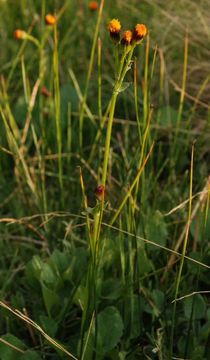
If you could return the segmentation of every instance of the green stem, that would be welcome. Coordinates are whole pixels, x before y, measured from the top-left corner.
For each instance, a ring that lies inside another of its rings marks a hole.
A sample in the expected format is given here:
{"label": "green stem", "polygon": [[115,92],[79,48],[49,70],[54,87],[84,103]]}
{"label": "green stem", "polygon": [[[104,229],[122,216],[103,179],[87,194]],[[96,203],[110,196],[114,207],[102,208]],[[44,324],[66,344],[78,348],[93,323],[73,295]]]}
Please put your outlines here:
{"label": "green stem", "polygon": [[83,140],[83,126],[85,111],[85,106],[87,98],[88,89],[89,87],[89,83],[93,67],[95,54],[95,50],[96,48],[99,30],[100,23],[102,18],[102,14],[105,0],[102,0],[100,6],[94,35],[90,58],[85,87],[83,99],[81,106],[81,109],[79,121],[79,138],[80,150],[82,150]]}
{"label": "green stem", "polygon": [[188,220],[187,220],[185,237],[183,247],[182,253],[179,270],[176,282],[175,295],[175,299],[173,309],[172,320],[170,348],[171,356],[173,355],[173,350],[174,334],[176,322],[176,301],[178,297],[180,284],[181,280],[182,272],[185,258],[187,247],[189,232],[191,220],[192,206],[192,195],[193,175],[193,171],[194,151],[194,144],[193,144],[191,156],[190,180],[189,201]]}
{"label": "green stem", "polygon": [[56,131],[57,142],[58,158],[58,165],[59,183],[61,191],[61,196],[63,196],[63,178],[62,157],[62,141],[61,124],[60,103],[60,91],[59,76],[59,72],[58,51],[58,44],[57,31],[57,27],[55,23],[54,30],[54,51],[53,56],[54,78],[54,99],[55,109]]}
{"label": "green stem", "polygon": [[125,76],[129,68],[134,49],[134,47],[133,47],[128,54],[128,56],[126,64],[124,65],[125,60],[127,55],[127,51],[125,50],[121,60],[120,63],[118,74],[118,78],[114,87],[110,108],[109,118],[106,136],[105,149],[105,150],[102,175],[102,185],[105,186],[106,182],[107,175],[108,161],[109,157],[110,147],[111,138],[113,121],[114,117],[116,102],[119,93]]}

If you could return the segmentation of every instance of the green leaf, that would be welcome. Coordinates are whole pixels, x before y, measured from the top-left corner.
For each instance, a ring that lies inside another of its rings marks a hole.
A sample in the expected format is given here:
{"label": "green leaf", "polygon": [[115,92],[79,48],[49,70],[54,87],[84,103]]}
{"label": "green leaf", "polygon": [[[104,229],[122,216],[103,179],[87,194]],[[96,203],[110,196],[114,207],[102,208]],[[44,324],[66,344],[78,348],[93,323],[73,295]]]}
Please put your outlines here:
{"label": "green leaf", "polygon": [[58,326],[54,319],[50,318],[46,316],[41,316],[39,317],[41,324],[41,325],[44,330],[49,336],[54,337],[55,337],[58,327]]}
{"label": "green leaf", "polygon": [[60,303],[60,299],[58,295],[53,291],[48,288],[43,282],[42,284],[42,291],[45,304],[47,310],[49,315],[50,315],[53,306],[54,306]]}
{"label": "green leaf", "polygon": [[196,346],[196,347],[193,351],[191,355],[191,360],[205,360],[206,358],[204,356],[205,351],[205,347],[203,346]]}
{"label": "green leaf", "polygon": [[175,126],[177,121],[178,113],[176,110],[169,106],[165,106],[160,109],[159,116],[160,125],[165,126]]}
{"label": "green leaf", "polygon": [[102,298],[115,300],[115,299],[119,298],[122,294],[122,286],[120,282],[120,281],[113,279],[109,279],[105,281],[104,280],[102,287]]}
{"label": "green leaf", "polygon": [[[3,360],[19,360],[22,354],[22,353],[17,350],[14,349],[8,345],[3,343],[4,342],[0,342],[0,359]],[[25,344],[24,346],[23,342],[13,335],[8,333],[0,337],[9,343],[13,345],[19,349],[22,350],[26,349],[25,348]]]}
{"label": "green leaf", "polygon": [[156,306],[160,312],[164,310],[164,293],[158,289],[154,289],[152,293],[154,301]]}
{"label": "green leaf", "polygon": [[[78,97],[76,91],[72,85],[70,84],[64,84],[61,88],[61,106],[62,112],[66,112],[67,110],[68,103],[71,103],[71,107],[72,111],[77,111],[78,109],[78,104],[79,102]],[[65,114],[66,113],[62,114],[65,115]],[[64,116],[63,117],[64,119]]]}
{"label": "green leaf", "polygon": [[140,245],[138,249],[138,254],[137,259],[138,263],[139,275],[143,275],[148,273],[153,269],[152,264],[149,258],[148,257],[145,249],[143,245],[142,247],[142,242],[139,240]]}
{"label": "green leaf", "polygon": [[40,281],[40,276],[42,269],[42,268],[44,264],[40,257],[36,255],[34,256],[33,256],[32,260],[27,264],[26,269],[26,276],[29,283],[30,284],[35,285],[37,284],[36,280]]}
{"label": "green leaf", "polygon": [[209,339],[210,333],[210,321],[207,321],[199,330],[199,339],[201,339],[203,341],[207,341],[208,337]]}
{"label": "green leaf", "polygon": [[124,328],[121,316],[117,308],[116,307],[110,306],[111,307],[106,307],[98,316],[98,334],[97,349],[100,354],[104,354],[113,349],[118,343],[119,342],[123,332],[123,328]]}
{"label": "green leaf", "polygon": [[[184,302],[184,311],[186,318],[190,319],[192,313],[192,317],[195,321],[195,319],[199,320],[198,319],[206,318],[206,304],[203,298],[200,294],[196,294],[198,295],[195,295],[185,299]],[[193,311],[193,313],[191,312]]]}
{"label": "green leaf", "polygon": [[50,263],[55,270],[61,274],[68,268],[70,259],[68,258],[70,257],[66,255],[68,254],[65,254],[56,249],[53,253],[50,258]]}
{"label": "green leaf", "polygon": [[87,287],[80,285],[77,289],[74,296],[73,302],[79,306],[81,306],[81,304],[83,308],[84,308],[87,298]]}
{"label": "green leaf", "polygon": [[68,269],[64,272],[62,277],[64,281],[65,280],[70,281],[70,280],[77,284],[79,283],[86,272],[87,266],[87,250],[81,247],[80,248],[76,248],[73,252],[69,265]]}
{"label": "green leaf", "polygon": [[20,360],[42,360],[42,359],[37,352],[29,350],[25,352],[20,358]]}
{"label": "green leaf", "polygon": [[[153,215],[150,215],[150,219],[149,220],[146,224],[145,229],[146,235],[148,239],[162,246],[165,246],[168,235],[168,232],[166,224],[163,216],[160,211],[157,210]],[[156,251],[157,251],[157,247],[151,245],[150,249]]]}
{"label": "green leaf", "polygon": [[54,288],[57,280],[57,278],[51,267],[47,264],[43,264],[43,265],[40,278],[42,279],[40,280],[50,287]]}
{"label": "green leaf", "polygon": [[132,301],[133,301],[133,305],[130,311],[128,308],[127,310],[130,314],[132,309],[132,321],[130,334],[129,338],[132,339],[133,339],[137,338],[140,334],[142,330],[142,314],[144,310],[145,306],[145,301],[142,296],[136,295],[134,295]]}

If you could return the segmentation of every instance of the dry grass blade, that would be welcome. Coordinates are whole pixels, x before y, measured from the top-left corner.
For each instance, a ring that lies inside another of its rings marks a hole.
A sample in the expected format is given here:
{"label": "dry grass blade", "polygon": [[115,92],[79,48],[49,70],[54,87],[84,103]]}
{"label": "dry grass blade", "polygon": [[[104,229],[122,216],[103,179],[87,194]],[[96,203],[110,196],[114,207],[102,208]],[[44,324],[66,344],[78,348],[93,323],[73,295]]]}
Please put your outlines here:
{"label": "dry grass blade", "polygon": [[25,218],[20,219],[10,218],[0,218],[0,223],[18,224],[19,224],[23,225],[35,233],[45,244],[47,243],[47,239],[31,224],[26,223],[24,219]]}
{"label": "dry grass blade", "polygon": [[127,192],[127,193],[117,210],[115,214],[110,223],[111,225],[115,222],[124,206],[126,203],[128,199],[131,195],[132,191],[137,183],[148,161],[154,147],[154,144],[156,143],[153,142],[147,155],[143,163],[140,167],[135,178]]}
{"label": "dry grass blade", "polygon": [[196,215],[202,203],[206,200],[208,193],[209,184],[210,180],[210,176],[207,180],[206,184],[198,199],[196,204],[195,205],[191,215],[189,224],[186,225],[183,230],[178,240],[174,249],[175,252],[170,257],[167,264],[163,275],[161,279],[161,282],[163,282],[166,276],[167,271],[172,267],[175,261],[176,253],[180,247],[185,237],[187,229],[187,225],[188,227],[192,222]]}
{"label": "dry grass blade", "polygon": [[191,297],[198,294],[210,294],[210,291],[197,291],[193,292],[184,296],[181,297],[173,300],[172,303],[183,300],[183,299]]}
{"label": "dry grass blade", "polygon": [[[103,225],[117,231],[121,232],[121,233],[135,238],[148,244],[159,248],[169,252],[172,253],[173,256],[177,256],[181,257],[183,255],[177,251],[174,250],[156,243],[150,240],[149,240],[137,235],[125,230],[119,228],[109,224],[103,222],[102,225]],[[205,268],[210,269],[210,266],[206,264],[196,260],[190,257],[185,255],[184,258],[196,264]]]}
{"label": "dry grass blade", "polygon": [[84,109],[86,111],[87,115],[94,125],[95,125],[95,121],[94,117],[86,103],[86,99],[83,96],[79,86],[78,82],[74,73],[72,69],[70,67],[69,72],[69,74],[72,81],[75,89],[77,93],[77,95],[81,103],[83,103]]}
{"label": "dry grass blade", "polygon": [[[164,214],[164,216],[168,216],[174,213],[179,210],[184,208],[189,202],[190,201],[189,198],[187,199],[172,209],[168,212]],[[209,191],[204,188],[204,190],[197,193],[192,196],[192,200],[193,199],[199,196],[201,197],[202,196],[208,194]]]}
{"label": "dry grass blade", "polygon": [[31,96],[28,107],[28,114],[26,119],[25,124],[23,131],[23,134],[21,140],[21,145],[23,146],[25,144],[27,137],[31,121],[31,116],[35,103],[38,92],[40,86],[41,80],[39,79],[38,78],[33,88]]}
{"label": "dry grass blade", "polygon": [[36,329],[42,334],[45,339],[58,349],[65,353],[66,354],[71,358],[75,360],[79,360],[61,345],[56,341],[52,338],[46,333],[44,331],[41,327],[27,316],[23,314],[23,313],[16,309],[13,309],[6,304],[4,302],[0,301],[0,306],[9,311],[22,320]]}

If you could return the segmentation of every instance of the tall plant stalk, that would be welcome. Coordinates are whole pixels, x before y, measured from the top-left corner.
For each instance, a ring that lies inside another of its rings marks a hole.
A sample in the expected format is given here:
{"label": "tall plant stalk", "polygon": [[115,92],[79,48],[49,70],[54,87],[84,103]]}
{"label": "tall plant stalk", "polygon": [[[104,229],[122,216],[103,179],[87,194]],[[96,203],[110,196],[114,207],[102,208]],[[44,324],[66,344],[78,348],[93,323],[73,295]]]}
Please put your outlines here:
{"label": "tall plant stalk", "polygon": [[63,177],[62,156],[62,137],[61,124],[60,103],[60,89],[59,74],[59,70],[58,49],[58,41],[57,26],[55,23],[54,28],[54,46],[53,59],[54,81],[54,98],[55,110],[56,132],[57,141],[58,161],[58,167],[59,183],[61,192],[61,196],[63,196]]}

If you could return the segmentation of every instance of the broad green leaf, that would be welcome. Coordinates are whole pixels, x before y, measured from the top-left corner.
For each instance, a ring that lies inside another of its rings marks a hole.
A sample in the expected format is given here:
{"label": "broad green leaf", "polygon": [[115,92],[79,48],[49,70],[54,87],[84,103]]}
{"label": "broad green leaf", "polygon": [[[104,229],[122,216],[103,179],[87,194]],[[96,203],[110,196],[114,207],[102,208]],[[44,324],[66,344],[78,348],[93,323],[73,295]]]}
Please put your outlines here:
{"label": "broad green leaf", "polygon": [[100,354],[104,354],[113,349],[118,343],[119,342],[123,332],[123,328],[124,328],[121,316],[117,308],[112,306],[108,307],[106,307],[103,311],[99,313],[98,318],[98,336],[97,349],[99,353]]}
{"label": "broad green leaf", "polygon": [[86,302],[87,296],[87,288],[81,285],[81,286],[78,287],[75,293],[74,297],[73,302],[79,306],[82,306],[84,308]]}
{"label": "broad green leaf", "polygon": [[138,249],[138,257],[137,255],[138,269],[139,275],[143,275],[146,274],[152,270],[152,264],[149,258],[148,257],[145,249],[141,242],[139,240],[140,245]]}
{"label": "broad green leaf", "polygon": [[44,264],[40,257],[36,255],[34,256],[33,256],[32,260],[27,264],[26,269],[26,275],[29,282],[29,283],[36,284],[36,283],[35,279],[39,281],[40,280],[40,276],[42,269],[42,268]]}
{"label": "broad green leaf", "polygon": [[[157,210],[154,214],[150,216],[147,223],[146,222],[145,230],[147,238],[157,244],[164,246],[166,245],[167,235],[168,237],[168,232],[166,224],[163,216],[160,211]],[[153,246],[150,246],[150,250],[154,250],[157,251],[157,247]]]}
{"label": "broad green leaf", "polygon": [[55,337],[58,327],[58,326],[54,319],[52,318],[50,318],[46,316],[40,316],[39,318],[41,323],[41,327],[43,328],[46,333],[52,337]]}
{"label": "broad green leaf", "polygon": [[55,269],[57,273],[58,271],[61,275],[68,267],[69,263],[70,260],[68,255],[56,249],[52,254],[50,258],[50,263]]}
{"label": "broad green leaf", "polygon": [[49,315],[50,315],[51,311],[53,306],[58,305],[60,303],[60,299],[58,295],[53,291],[48,288],[43,282],[42,285],[42,291],[45,304],[47,310]]}
{"label": "broad green leaf", "polygon": [[42,360],[42,359],[38,353],[34,351],[28,350],[20,357],[20,360]]}
{"label": "broad green leaf", "polygon": [[[3,343],[4,342],[0,342],[0,359],[3,360],[19,360],[21,357],[22,353],[19,351],[14,349],[8,345]],[[21,350],[25,350],[25,346],[23,343],[23,342],[13,335],[9,333],[8,334],[2,335],[1,338]]]}
{"label": "broad green leaf", "polygon": [[40,278],[42,282],[43,282],[50,287],[54,288],[57,281],[57,277],[54,272],[50,266],[50,265],[45,263],[43,265]]}
{"label": "broad green leaf", "polygon": [[200,328],[199,333],[199,339],[202,339],[203,341],[207,341],[208,337],[209,339],[210,333],[210,321],[208,321]]}
{"label": "broad green leaf", "polygon": [[122,294],[122,286],[120,282],[120,281],[113,279],[109,279],[105,281],[104,281],[102,285],[102,295],[101,293],[102,298],[111,299],[113,300],[119,298]]}
{"label": "broad green leaf", "polygon": [[75,249],[71,257],[71,260],[67,269],[63,274],[62,278],[64,279],[62,280],[70,280],[77,284],[81,281],[81,279],[84,275],[86,271],[87,261],[87,253],[86,249],[82,248],[78,248],[76,249]]}
{"label": "broad green leaf", "polygon": [[[200,294],[196,294],[196,295],[184,299],[184,311],[185,315],[189,320],[191,317],[191,312],[192,314],[192,318],[197,320],[199,319],[206,318],[206,304],[203,298]],[[192,312],[193,310],[193,314]]]}

